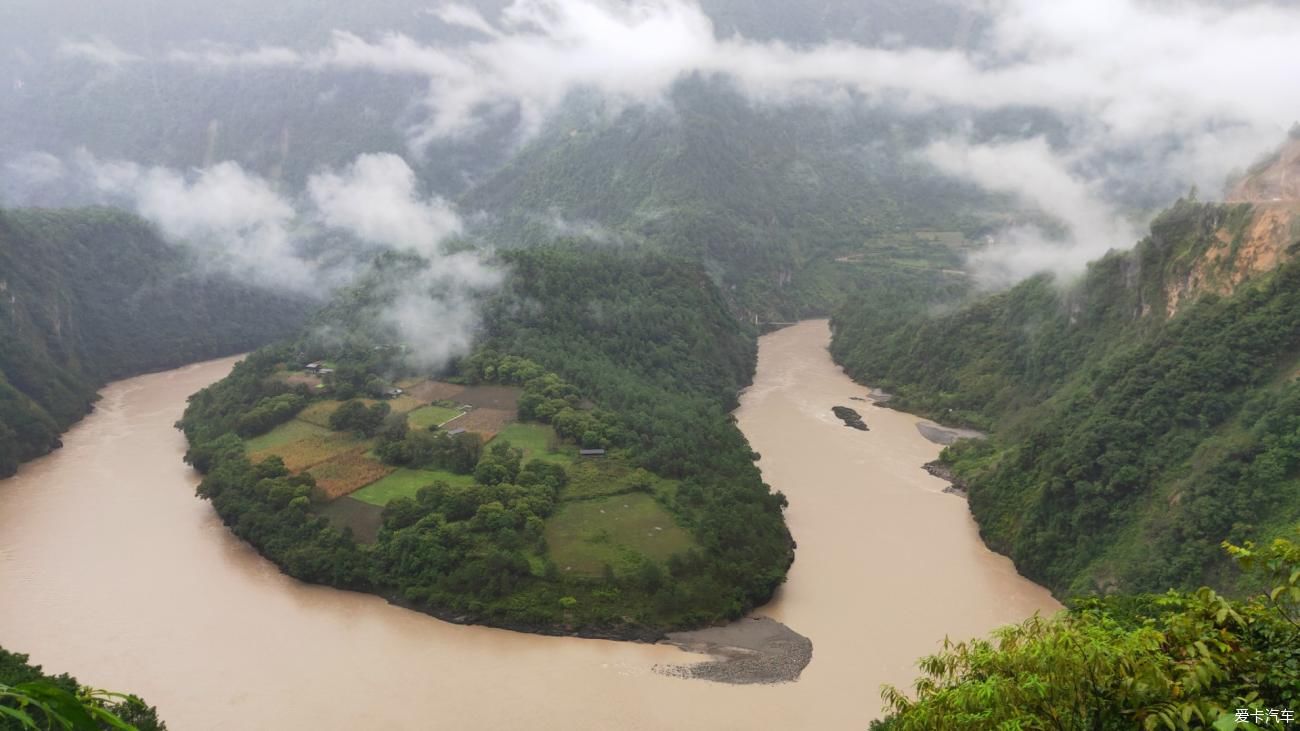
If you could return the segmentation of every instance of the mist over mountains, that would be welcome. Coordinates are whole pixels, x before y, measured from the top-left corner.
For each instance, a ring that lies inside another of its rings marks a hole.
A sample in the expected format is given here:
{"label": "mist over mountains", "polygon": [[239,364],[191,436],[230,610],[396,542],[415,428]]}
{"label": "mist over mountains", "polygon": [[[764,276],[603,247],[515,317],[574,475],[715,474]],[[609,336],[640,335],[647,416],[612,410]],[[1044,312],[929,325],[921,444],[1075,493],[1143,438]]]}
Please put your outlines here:
{"label": "mist over mountains", "polygon": [[[14,205],[104,201],[107,194],[79,174],[77,155],[157,167],[194,180],[218,164],[231,163],[293,197],[322,169],[355,165],[362,154],[402,155],[430,194],[456,200],[540,144],[555,153],[577,114],[591,130],[638,126],[648,134],[715,111],[711,97],[744,99],[727,110],[732,128],[746,129],[775,114],[800,125],[821,117],[838,119],[844,134],[793,154],[803,164],[879,145],[899,172],[881,175],[879,161],[862,160],[863,175],[889,186],[921,179],[955,179],[1001,197],[1026,214],[999,227],[995,244],[974,257],[975,269],[990,283],[1008,282],[1038,270],[1073,271],[1110,248],[1130,246],[1147,215],[1194,185],[1213,196],[1231,173],[1274,146],[1295,118],[1294,69],[1283,61],[1298,44],[1296,9],[1269,3],[1061,3],[938,1],[897,7],[886,3],[603,2],[599,0],[520,0],[419,6],[395,2],[368,4],[364,12],[344,3],[279,5],[115,2],[84,8],[74,3],[19,3],[7,12],[0,103],[4,200]],[[536,217],[569,220],[569,201],[528,201]],[[618,226],[623,216],[603,210],[579,218]],[[682,84],[700,84],[706,91],[683,103]]]}

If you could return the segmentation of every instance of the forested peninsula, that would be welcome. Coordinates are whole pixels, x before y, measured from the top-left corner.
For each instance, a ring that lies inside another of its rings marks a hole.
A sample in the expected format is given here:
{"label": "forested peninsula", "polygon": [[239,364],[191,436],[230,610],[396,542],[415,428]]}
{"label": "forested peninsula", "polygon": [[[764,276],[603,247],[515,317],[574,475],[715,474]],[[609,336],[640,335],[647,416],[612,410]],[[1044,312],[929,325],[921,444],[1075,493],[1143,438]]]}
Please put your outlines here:
{"label": "forested peninsula", "polygon": [[0,210],[0,477],[12,476],[19,464],[60,446],[60,434],[91,410],[98,388],[110,380],[244,351],[291,333],[306,318],[307,304],[300,299],[273,293],[228,276],[206,273],[193,253],[164,241],[153,226],[130,214],[106,208]]}
{"label": "forested peninsula", "polygon": [[193,396],[182,423],[191,446],[187,459],[205,474],[199,490],[234,531],[291,575],[303,580],[380,594],[397,603],[447,619],[548,633],[653,640],[666,631],[736,618],[771,598],[793,560],[793,542],[783,520],[784,497],[763,484],[748,445],[729,414],[755,367],[754,333],[737,323],[706,273],[697,264],[667,255],[563,242],[500,255],[510,277],[498,292],[481,303],[484,323],[474,352],[444,367],[414,367],[407,344],[376,324],[376,316],[424,264],[417,258],[386,254],[372,277],[343,292],[296,338],[256,351],[225,380]]}

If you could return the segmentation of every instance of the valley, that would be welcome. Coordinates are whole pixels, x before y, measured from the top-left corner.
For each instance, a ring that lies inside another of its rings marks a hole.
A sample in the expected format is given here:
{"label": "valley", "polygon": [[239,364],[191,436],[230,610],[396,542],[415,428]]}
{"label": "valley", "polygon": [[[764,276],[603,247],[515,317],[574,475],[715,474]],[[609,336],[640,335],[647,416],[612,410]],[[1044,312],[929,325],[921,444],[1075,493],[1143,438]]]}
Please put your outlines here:
{"label": "valley", "polygon": [[493,0],[341,2],[9,0],[0,9],[0,731],[635,729],[1272,731],[1300,713],[1300,86],[1300,6],[1278,0],[1002,0]]}

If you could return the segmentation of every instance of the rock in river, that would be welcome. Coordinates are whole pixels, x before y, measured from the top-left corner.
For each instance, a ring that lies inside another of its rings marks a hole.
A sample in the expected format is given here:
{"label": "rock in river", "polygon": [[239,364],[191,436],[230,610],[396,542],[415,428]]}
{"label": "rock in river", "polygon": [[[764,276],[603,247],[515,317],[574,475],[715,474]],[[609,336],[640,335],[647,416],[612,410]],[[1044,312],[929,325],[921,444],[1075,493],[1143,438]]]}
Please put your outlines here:
{"label": "rock in river", "polygon": [[836,417],[844,421],[846,426],[864,431],[868,431],[869,429],[858,412],[851,408],[840,406],[836,406],[832,409]]}

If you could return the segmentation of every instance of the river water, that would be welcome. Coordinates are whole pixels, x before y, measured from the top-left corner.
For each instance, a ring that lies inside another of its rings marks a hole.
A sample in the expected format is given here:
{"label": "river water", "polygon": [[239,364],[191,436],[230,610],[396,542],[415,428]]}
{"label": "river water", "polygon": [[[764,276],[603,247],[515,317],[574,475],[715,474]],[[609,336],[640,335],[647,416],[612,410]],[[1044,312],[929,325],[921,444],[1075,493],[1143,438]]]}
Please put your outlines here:
{"label": "river water", "polygon": [[[172,731],[212,730],[449,729],[862,729],[879,711],[878,686],[911,682],[917,657],[935,651],[945,635],[963,639],[1059,606],[1045,590],[1018,576],[1010,562],[983,547],[963,499],[942,492],[944,484],[919,468],[940,450],[917,433],[915,417],[847,399],[867,393],[836,369],[825,350],[830,335],[825,321],[809,321],[762,338],[757,376],[735,415],[756,451],[766,480],[789,497],[788,521],[800,547],[789,581],[773,603],[759,611],[813,639],[814,658],[798,682],[776,686],[734,686],[657,675],[655,664],[690,662],[692,657],[672,647],[536,636],[447,624],[367,596],[296,583],[228,534],[207,503],[193,496],[197,478],[181,461],[185,441],[173,427],[189,394],[227,374],[234,360],[223,359],[108,385],[96,412],[66,434],[64,450],[25,466],[15,478],[0,483],[0,644],[92,685],[136,692],[157,705]],[[834,404],[862,411],[871,431],[848,430],[831,414]]]}

